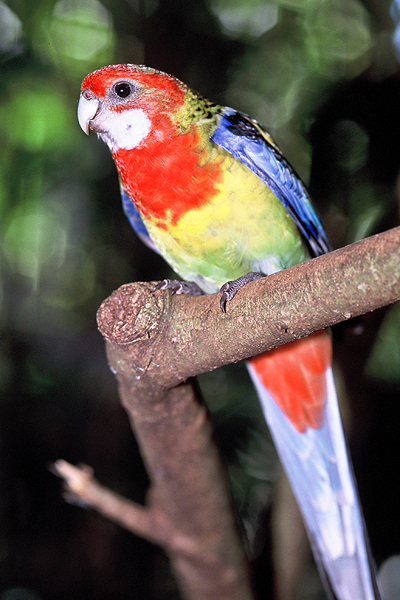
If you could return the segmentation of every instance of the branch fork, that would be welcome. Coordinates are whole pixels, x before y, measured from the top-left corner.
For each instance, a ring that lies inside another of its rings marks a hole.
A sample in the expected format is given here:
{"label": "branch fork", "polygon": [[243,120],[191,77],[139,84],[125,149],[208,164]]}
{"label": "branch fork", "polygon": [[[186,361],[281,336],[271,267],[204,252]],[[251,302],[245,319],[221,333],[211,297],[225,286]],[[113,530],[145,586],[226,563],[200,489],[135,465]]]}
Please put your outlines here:
{"label": "branch fork", "polygon": [[97,483],[89,467],[73,467],[61,459],[54,464],[54,470],[64,479],[69,493],[133,532],[163,546],[170,558],[184,597],[193,600],[249,600],[253,599],[246,558],[237,531],[224,470],[212,440],[212,433],[207,411],[191,378],[200,373],[243,359],[337,323],[400,300],[400,228],[396,228],[352,245],[248,284],[228,303],[226,313],[221,313],[218,294],[203,296],[179,296],[158,290],[152,293],[155,283],[125,284],[103,302],[97,314],[99,329],[105,339],[108,359],[118,381],[120,397],[139,443],[152,484],[147,506],[143,507],[120,497]]}

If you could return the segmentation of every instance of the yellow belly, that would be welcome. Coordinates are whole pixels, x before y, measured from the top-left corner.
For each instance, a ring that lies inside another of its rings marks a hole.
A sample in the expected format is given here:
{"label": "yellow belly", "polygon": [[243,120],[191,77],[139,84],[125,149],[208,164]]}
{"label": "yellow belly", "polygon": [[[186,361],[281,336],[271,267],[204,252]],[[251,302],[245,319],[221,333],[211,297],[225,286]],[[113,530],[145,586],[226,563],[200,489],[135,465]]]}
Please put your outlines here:
{"label": "yellow belly", "polygon": [[234,279],[252,270],[261,271],[267,274],[306,260],[309,256],[293,220],[277,197],[273,194],[263,181],[239,161],[226,152],[223,167],[224,176],[221,182],[216,186],[217,192],[209,202],[201,207],[187,211],[174,226],[167,224],[165,230],[146,218],[145,223],[151,237],[165,259],[184,279],[198,282],[205,291],[214,291],[227,280]]}

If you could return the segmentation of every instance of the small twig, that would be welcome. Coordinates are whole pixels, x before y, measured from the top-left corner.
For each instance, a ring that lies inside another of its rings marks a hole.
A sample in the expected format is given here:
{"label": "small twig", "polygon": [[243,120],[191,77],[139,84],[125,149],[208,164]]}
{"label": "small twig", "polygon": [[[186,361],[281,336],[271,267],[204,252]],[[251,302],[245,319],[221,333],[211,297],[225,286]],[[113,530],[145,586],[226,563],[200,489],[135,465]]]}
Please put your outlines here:
{"label": "small twig", "polygon": [[126,499],[100,484],[94,477],[93,469],[86,465],[75,466],[63,460],[57,460],[51,467],[52,472],[64,480],[66,500],[85,506],[93,508],[114,522],[118,523],[126,529],[137,535],[153,541],[160,544],[168,537],[161,526],[155,527],[155,520],[149,509]]}

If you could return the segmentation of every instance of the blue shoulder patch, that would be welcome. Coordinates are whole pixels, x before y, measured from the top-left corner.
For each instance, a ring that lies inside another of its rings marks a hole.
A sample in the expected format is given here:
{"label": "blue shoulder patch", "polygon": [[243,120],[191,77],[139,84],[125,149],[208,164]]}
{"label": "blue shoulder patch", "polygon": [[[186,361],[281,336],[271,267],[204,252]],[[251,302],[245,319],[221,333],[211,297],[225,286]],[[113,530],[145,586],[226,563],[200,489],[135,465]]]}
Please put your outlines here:
{"label": "blue shoulder patch", "polygon": [[283,204],[294,220],[309,246],[313,255],[318,256],[331,250],[329,242],[318,217],[311,203],[306,189],[301,180],[288,162],[271,142],[268,135],[257,122],[245,115],[227,107],[210,139],[216,143],[238,159],[260,177]]}
{"label": "blue shoulder patch", "polygon": [[154,243],[151,239],[148,232],[146,227],[138,211],[121,184],[120,187],[123,210],[131,225],[135,232],[142,241],[144,243],[151,249],[156,252],[159,253]]}

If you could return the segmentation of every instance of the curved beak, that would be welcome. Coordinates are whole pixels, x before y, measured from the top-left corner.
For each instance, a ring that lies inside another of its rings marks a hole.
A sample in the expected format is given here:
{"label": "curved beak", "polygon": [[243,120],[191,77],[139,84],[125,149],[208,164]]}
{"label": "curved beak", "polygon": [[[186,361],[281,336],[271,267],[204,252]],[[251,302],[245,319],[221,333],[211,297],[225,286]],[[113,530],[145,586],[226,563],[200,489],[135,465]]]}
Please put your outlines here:
{"label": "curved beak", "polygon": [[99,111],[100,103],[99,99],[88,97],[82,92],[79,100],[77,113],[78,117],[79,124],[83,131],[88,135],[91,127],[91,122]]}

